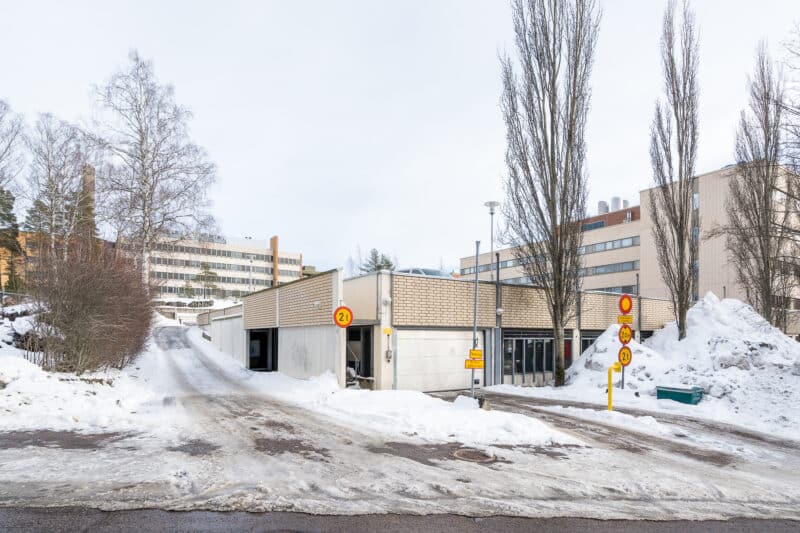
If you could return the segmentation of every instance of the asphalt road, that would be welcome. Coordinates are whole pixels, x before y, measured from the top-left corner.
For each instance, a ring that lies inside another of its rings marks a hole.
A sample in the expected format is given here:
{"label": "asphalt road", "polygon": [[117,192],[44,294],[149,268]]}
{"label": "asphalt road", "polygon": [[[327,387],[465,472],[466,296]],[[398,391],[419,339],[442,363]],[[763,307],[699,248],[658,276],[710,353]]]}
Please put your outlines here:
{"label": "asphalt road", "polygon": [[59,508],[37,509],[0,508],[0,529],[4,531],[91,532],[112,532],[187,531],[197,532],[272,531],[366,532],[405,533],[412,531],[428,531],[462,533],[497,531],[507,532],[608,533],[631,531],[647,533],[713,533],[718,532],[779,533],[798,532],[800,521],[736,519],[728,521],[646,521],[598,520],[575,518],[531,518],[503,517],[473,518],[455,515],[418,516],[389,514],[383,515],[347,516],[313,515],[298,513],[255,513],[235,512],[227,513],[200,511],[188,512],[175,512],[147,510],[106,512],[82,508]]}

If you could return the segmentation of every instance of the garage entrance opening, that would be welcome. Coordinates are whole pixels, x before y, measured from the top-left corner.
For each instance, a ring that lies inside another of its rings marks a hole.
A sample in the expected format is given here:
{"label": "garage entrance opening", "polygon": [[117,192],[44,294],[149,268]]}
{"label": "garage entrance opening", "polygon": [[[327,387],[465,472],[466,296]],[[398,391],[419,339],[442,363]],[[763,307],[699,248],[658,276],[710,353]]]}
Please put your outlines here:
{"label": "garage entrance opening", "polygon": [[[534,331],[512,330],[503,333],[503,384],[541,386],[554,383],[556,359],[555,341],[551,334]],[[571,364],[571,340],[569,335],[565,333],[565,367],[568,368]]]}
{"label": "garage entrance opening", "polygon": [[352,377],[373,378],[373,373],[372,326],[351,326],[347,328],[347,368],[348,378]]}
{"label": "garage entrance opening", "polygon": [[278,371],[278,328],[271,328],[269,329],[257,329],[249,331],[249,369],[259,371]]}

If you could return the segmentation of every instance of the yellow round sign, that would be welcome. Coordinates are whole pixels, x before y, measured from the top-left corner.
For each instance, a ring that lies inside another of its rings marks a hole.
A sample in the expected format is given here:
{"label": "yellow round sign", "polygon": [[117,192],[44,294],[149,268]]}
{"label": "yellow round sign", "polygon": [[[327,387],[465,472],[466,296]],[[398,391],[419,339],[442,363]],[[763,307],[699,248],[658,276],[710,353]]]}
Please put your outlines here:
{"label": "yellow round sign", "polygon": [[624,345],[628,344],[632,339],[633,334],[632,330],[630,326],[626,324],[621,326],[618,335],[619,341]]}
{"label": "yellow round sign", "polygon": [[344,328],[349,327],[353,320],[353,314],[350,308],[343,306],[339,306],[334,312],[334,321],[339,327]]}
{"label": "yellow round sign", "polygon": [[628,346],[623,346],[619,351],[618,355],[618,359],[622,366],[628,366],[632,359],[632,352]]}

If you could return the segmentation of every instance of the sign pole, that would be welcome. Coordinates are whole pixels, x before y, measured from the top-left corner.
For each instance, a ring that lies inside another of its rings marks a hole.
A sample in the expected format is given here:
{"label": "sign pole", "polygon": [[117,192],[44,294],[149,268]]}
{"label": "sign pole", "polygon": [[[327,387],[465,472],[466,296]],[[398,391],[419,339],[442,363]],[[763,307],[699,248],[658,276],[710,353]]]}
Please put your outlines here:
{"label": "sign pole", "polygon": [[[475,262],[474,310],[473,315],[473,349],[477,349],[478,342],[477,331],[477,320],[478,298],[478,286],[479,254],[480,242],[479,240],[475,242],[476,245]],[[475,382],[475,372],[472,368],[471,373],[471,382],[470,384],[471,396],[474,400],[475,394],[474,386]]]}

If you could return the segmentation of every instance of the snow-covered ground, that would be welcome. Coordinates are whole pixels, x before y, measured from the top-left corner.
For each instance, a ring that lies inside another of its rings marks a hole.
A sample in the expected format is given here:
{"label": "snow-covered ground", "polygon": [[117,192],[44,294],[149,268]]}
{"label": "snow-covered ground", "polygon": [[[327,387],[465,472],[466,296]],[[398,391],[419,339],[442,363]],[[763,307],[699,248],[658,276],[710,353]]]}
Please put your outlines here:
{"label": "snow-covered ground", "polygon": [[[800,344],[770,325],[749,306],[735,299],[720,300],[710,292],[687,313],[687,337],[679,342],[675,323],[671,323],[641,344],[634,341],[630,343],[634,358],[626,370],[625,391],[615,387],[613,393],[614,405],[694,416],[746,427],[750,429],[784,437],[800,440]],[[566,386],[559,388],[548,387],[534,388],[504,385],[487,388],[492,392],[594,403],[602,405],[606,404],[607,369],[616,361],[620,343],[617,337],[619,325],[612,325],[598,339],[568,370]],[[655,386],[702,387],[706,393],[702,402],[695,406],[664,400],[655,400]],[[618,386],[622,376],[615,372],[614,381]],[[612,421],[613,414],[598,414]]]}

